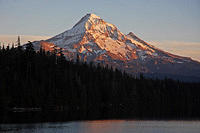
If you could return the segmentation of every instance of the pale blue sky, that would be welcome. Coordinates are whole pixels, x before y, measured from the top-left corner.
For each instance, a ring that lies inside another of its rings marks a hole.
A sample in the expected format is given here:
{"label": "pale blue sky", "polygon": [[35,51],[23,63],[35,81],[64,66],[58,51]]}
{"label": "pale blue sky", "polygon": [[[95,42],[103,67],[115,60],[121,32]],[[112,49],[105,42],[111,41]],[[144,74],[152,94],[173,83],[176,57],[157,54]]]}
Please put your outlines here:
{"label": "pale blue sky", "polygon": [[122,32],[126,34],[130,31],[134,32],[137,35],[145,40],[167,41],[171,40],[175,41],[196,42],[200,42],[200,0],[0,0],[0,35],[29,35],[48,36],[52,36],[71,28],[81,17],[88,13],[95,13],[106,21],[115,24]]}

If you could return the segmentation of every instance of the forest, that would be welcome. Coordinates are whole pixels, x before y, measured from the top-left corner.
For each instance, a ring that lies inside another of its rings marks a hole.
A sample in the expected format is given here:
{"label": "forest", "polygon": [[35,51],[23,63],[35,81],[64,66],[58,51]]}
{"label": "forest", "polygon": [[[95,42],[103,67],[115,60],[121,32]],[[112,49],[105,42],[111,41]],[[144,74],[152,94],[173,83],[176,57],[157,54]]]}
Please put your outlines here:
{"label": "forest", "polygon": [[106,119],[200,119],[200,83],[190,83],[172,80],[165,78],[164,80],[156,79],[151,79],[145,78],[142,74],[138,79],[126,73],[106,65],[91,63],[81,62],[78,57],[75,61],[67,61],[61,50],[50,52],[46,52],[41,47],[39,51],[35,51],[31,42],[25,46],[11,47],[0,47],[0,123],[38,122],[53,121],[87,120]]}

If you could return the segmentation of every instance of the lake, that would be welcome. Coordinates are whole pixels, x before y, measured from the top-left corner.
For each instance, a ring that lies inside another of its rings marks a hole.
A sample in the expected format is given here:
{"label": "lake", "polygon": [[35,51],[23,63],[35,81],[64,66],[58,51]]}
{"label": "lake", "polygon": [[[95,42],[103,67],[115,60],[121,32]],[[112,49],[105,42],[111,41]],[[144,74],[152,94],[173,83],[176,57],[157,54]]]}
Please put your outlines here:
{"label": "lake", "polygon": [[200,133],[200,121],[142,121],[136,120],[138,121],[132,120],[99,120],[95,121],[78,121],[72,122],[52,123],[48,123],[26,124],[1,124],[0,127],[0,132],[3,133]]}

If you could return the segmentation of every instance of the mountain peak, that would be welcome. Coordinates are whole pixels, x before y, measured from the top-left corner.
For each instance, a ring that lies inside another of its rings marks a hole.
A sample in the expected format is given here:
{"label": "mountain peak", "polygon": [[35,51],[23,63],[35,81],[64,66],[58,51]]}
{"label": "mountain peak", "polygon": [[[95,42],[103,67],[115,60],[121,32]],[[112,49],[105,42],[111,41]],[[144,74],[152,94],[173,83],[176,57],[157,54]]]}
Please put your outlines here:
{"label": "mountain peak", "polygon": [[79,22],[78,20],[78,24],[77,22],[73,27],[74,28],[80,25],[85,25],[88,21],[90,23],[94,23],[101,19],[100,17],[94,14],[90,13],[88,15],[87,13],[84,17],[83,16]]}
{"label": "mountain peak", "polygon": [[112,24],[106,22],[98,16],[94,14],[90,13],[88,14],[87,14],[78,21],[72,28],[73,29],[68,30],[61,34],[56,37],[73,36],[78,35],[82,35],[88,31],[92,31],[102,33],[108,32],[109,34],[112,30],[112,32],[115,32],[115,34],[118,32],[116,26],[115,26]]}
{"label": "mountain peak", "polygon": [[[83,61],[101,63],[105,65],[109,65],[116,68],[123,70],[131,74],[143,73],[150,74],[154,74],[154,73],[179,75],[183,72],[191,76],[195,75],[200,75],[199,63],[195,62],[190,59],[183,57],[177,56],[163,51],[147,43],[138,37],[131,31],[127,36],[120,32],[116,26],[105,21],[98,16],[91,13],[87,14],[78,21],[78,23],[70,29],[58,35],[40,43],[45,49],[51,51],[56,45],[58,48],[62,48],[63,52],[68,60],[73,60],[77,58],[76,54],[80,55],[80,59]],[[188,65],[191,66],[184,67]]]}
{"label": "mountain peak", "polygon": [[129,36],[135,39],[140,39],[132,32],[130,32],[126,35]]}
{"label": "mountain peak", "polygon": [[126,35],[129,37],[133,38],[133,39],[141,42],[141,40],[144,44],[144,41],[143,41],[139,38],[132,32],[130,32]]}
{"label": "mountain peak", "polygon": [[130,32],[126,35],[134,36],[136,35],[132,32]]}
{"label": "mountain peak", "polygon": [[100,19],[100,17],[95,14],[91,13],[85,15],[89,17],[89,18]]}

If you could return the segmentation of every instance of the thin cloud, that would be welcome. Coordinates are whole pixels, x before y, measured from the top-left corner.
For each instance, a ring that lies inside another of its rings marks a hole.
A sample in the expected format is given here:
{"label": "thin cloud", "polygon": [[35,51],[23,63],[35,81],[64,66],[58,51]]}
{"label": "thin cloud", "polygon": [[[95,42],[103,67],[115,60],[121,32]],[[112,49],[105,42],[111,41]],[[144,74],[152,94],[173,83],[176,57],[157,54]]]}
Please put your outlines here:
{"label": "thin cloud", "polygon": [[174,54],[188,57],[191,57],[192,59],[200,61],[200,42],[190,42],[168,41],[150,41],[150,45],[151,44],[159,48],[167,51]]}
{"label": "thin cloud", "polygon": [[[45,40],[51,37],[52,36],[41,36],[27,35],[20,35],[22,45],[23,44],[24,44],[28,42],[28,41],[32,41]],[[1,45],[5,44],[5,45],[9,44],[16,43],[18,36],[19,35],[0,35],[0,39]]]}

